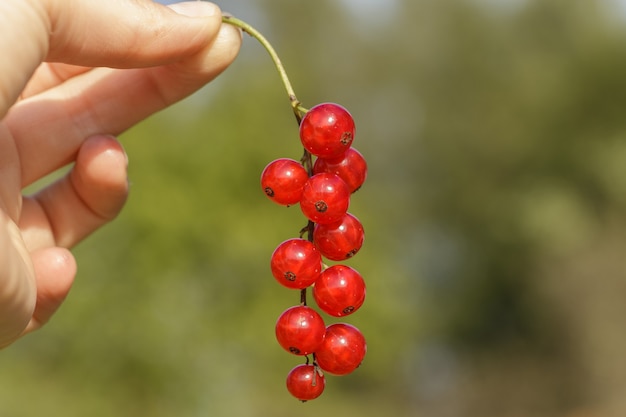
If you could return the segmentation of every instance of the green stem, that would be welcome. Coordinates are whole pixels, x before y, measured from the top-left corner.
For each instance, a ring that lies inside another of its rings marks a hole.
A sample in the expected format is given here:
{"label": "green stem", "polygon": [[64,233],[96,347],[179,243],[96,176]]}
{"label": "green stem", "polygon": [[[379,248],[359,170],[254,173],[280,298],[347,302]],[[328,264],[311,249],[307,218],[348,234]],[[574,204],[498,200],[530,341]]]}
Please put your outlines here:
{"label": "green stem", "polygon": [[289,98],[289,100],[299,125],[303,116],[309,110],[302,106],[296,96],[283,65],[275,50],[266,38],[257,30],[245,22],[232,16],[225,15],[221,18],[223,22],[239,28],[244,32],[255,38],[266,50],[269,54],[276,67]]}

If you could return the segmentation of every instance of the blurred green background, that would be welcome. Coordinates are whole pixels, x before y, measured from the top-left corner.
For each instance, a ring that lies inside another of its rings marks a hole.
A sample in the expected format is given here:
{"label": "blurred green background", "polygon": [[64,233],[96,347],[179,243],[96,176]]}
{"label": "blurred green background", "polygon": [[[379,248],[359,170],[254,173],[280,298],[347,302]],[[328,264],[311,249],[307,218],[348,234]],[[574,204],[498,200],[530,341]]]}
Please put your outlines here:
{"label": "blurred green background", "polygon": [[304,106],[332,100],[349,108],[358,123],[355,144],[369,162],[369,180],[353,198],[350,211],[365,223],[366,245],[349,263],[365,277],[369,290],[364,308],[344,319],[362,329],[368,341],[368,356],[353,375],[327,378],[326,392],[319,399],[301,405],[284,388],[285,374],[302,359],[284,352],[274,340],[273,325],[280,312],[298,302],[298,294],[277,285],[269,271],[269,256],[278,243],[297,234],[304,221],[299,209],[274,206],[259,189],[259,174],[273,158],[301,156],[297,127],[276,72],[262,47],[246,35],[239,59],[220,78],[195,95],[126,132],[122,137],[130,158],[131,199],[117,220],[74,249],[80,268],[72,294],[48,326],[0,352],[0,416],[107,417],[283,416],[574,417],[623,417],[626,412],[626,6],[616,0],[353,0],[349,1],[223,0],[219,6],[256,26],[276,47]]}

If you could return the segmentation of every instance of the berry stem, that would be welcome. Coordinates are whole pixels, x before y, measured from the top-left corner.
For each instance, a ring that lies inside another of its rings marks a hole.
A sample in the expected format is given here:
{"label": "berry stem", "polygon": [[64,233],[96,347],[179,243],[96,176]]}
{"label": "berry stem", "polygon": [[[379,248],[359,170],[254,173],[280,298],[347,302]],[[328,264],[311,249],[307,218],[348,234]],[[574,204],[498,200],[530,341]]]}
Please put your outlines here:
{"label": "berry stem", "polygon": [[283,65],[275,50],[268,40],[258,31],[246,22],[232,16],[224,15],[221,21],[239,28],[244,32],[256,39],[267,51],[273,61],[288,95],[289,100],[299,125],[302,118],[308,110],[302,106],[296,96]]}
{"label": "berry stem", "polygon": [[300,303],[302,306],[306,306],[307,304],[307,289],[305,288],[301,290],[300,295]]}
{"label": "berry stem", "polygon": [[300,160],[301,163],[307,172],[307,173],[309,177],[313,176],[313,165],[312,154],[308,151],[305,148],[303,155]]}

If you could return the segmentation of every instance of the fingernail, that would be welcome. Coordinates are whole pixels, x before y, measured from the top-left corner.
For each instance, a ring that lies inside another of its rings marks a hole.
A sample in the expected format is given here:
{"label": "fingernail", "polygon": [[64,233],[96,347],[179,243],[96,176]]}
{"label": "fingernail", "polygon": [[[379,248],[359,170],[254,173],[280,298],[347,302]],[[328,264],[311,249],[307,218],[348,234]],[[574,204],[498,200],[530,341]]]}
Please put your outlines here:
{"label": "fingernail", "polygon": [[168,6],[173,10],[179,14],[190,17],[207,17],[214,16],[221,13],[219,8],[215,4],[203,1],[191,1],[189,2],[175,3]]}

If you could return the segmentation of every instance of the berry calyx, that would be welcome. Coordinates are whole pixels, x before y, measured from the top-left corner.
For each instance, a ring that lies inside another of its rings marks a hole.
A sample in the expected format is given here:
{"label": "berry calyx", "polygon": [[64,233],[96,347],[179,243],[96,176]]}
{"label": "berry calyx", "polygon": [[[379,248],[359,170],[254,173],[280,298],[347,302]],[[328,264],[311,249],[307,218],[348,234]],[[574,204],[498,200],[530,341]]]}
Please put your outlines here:
{"label": "berry calyx", "polygon": [[320,396],[324,390],[325,386],[325,378],[322,372],[315,365],[303,364],[295,367],[287,374],[286,385],[288,390],[294,397],[303,402],[314,399]]}
{"label": "berry calyx", "polygon": [[353,313],[361,307],[365,299],[366,291],[365,283],[361,275],[355,269],[342,265],[334,265],[324,270],[316,281],[313,290],[313,296],[319,308],[328,314],[335,317],[342,317]]}
{"label": "berry calyx", "polygon": [[283,242],[276,248],[271,257],[270,265],[272,273],[276,280],[282,285],[288,288],[297,289],[303,289],[313,284],[319,276],[322,269],[322,258],[320,253],[316,246],[307,240],[299,238],[293,238]]}
{"label": "berry calyx", "polygon": [[324,341],[315,353],[317,363],[323,370],[336,375],[345,375],[351,373],[360,365],[364,358],[367,350],[366,342],[361,332],[354,326],[344,323],[337,323],[327,327]]}
{"label": "berry calyx", "polygon": [[313,241],[323,256],[330,260],[339,261],[345,260],[355,255],[360,249],[364,241],[364,230],[360,221],[350,213],[346,213],[338,222],[329,224],[316,224],[313,233]]}
{"label": "berry calyx", "polygon": [[336,222],[344,216],[349,206],[350,198],[350,192],[347,185],[339,176],[327,173],[322,173],[311,176],[304,185],[300,202],[300,207],[304,215],[310,220],[316,223],[324,224]]}
{"label": "berry calyx", "polygon": [[343,107],[334,103],[321,103],[311,108],[304,116],[300,124],[300,138],[304,148],[317,157],[326,158],[335,158],[340,156],[349,149],[353,141],[355,133],[355,124],[353,119],[349,112]]}
{"label": "berry calyx", "polygon": [[302,195],[304,185],[309,179],[308,173],[300,163],[292,159],[286,158],[281,158],[271,162],[266,166],[261,175],[261,186],[267,197],[278,204],[289,206],[298,203]]}
{"label": "berry calyx", "polygon": [[347,185],[352,194],[359,189],[365,181],[367,174],[367,164],[362,154],[354,148],[349,148],[341,157],[332,159],[324,158],[317,158],[313,166],[313,173],[316,174],[325,172],[337,175],[342,178]]}
{"label": "berry calyx", "polygon": [[307,306],[298,305],[287,309],[278,318],[275,328],[275,332],[277,340],[282,347],[287,351],[295,355],[307,355],[313,353],[320,346],[324,339],[325,333],[325,324],[321,316],[313,309]]}

